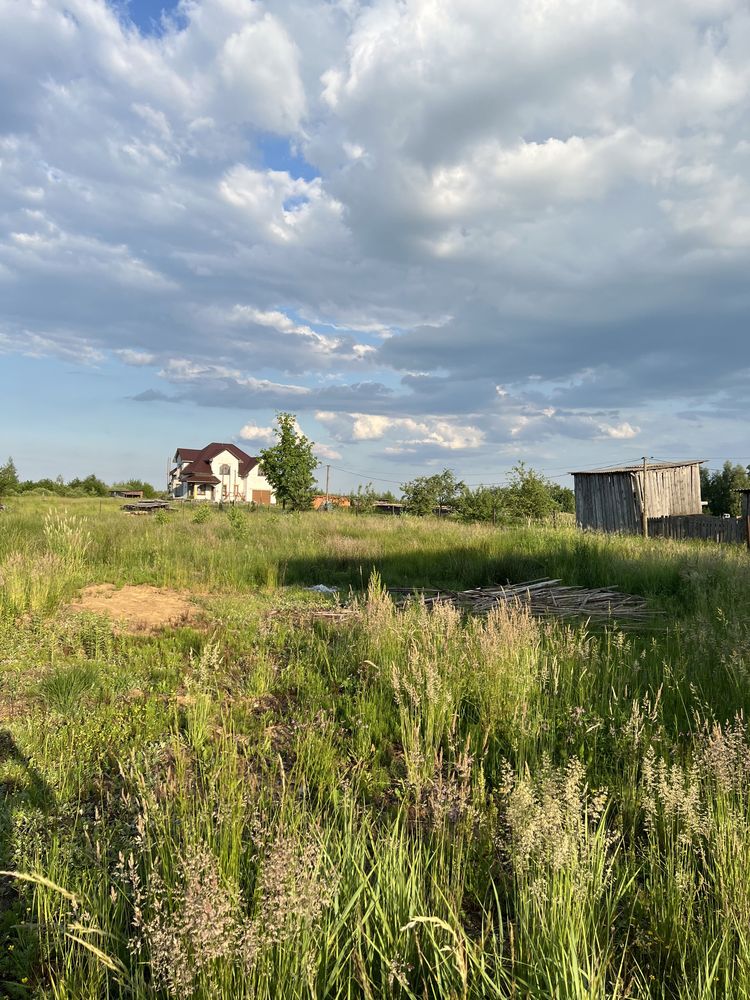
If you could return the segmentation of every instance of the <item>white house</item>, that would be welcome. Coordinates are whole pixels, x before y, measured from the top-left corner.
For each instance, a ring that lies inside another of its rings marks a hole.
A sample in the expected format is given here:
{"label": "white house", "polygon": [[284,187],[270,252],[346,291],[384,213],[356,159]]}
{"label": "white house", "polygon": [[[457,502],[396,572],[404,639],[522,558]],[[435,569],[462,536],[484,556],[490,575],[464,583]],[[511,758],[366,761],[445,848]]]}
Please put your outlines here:
{"label": "white house", "polygon": [[260,470],[259,459],[249,455],[233,444],[214,442],[202,449],[178,448],[173,459],[174,465],[170,472],[169,494],[176,499],[204,500],[216,502],[253,502],[257,504],[275,504],[276,499],[271,485]]}

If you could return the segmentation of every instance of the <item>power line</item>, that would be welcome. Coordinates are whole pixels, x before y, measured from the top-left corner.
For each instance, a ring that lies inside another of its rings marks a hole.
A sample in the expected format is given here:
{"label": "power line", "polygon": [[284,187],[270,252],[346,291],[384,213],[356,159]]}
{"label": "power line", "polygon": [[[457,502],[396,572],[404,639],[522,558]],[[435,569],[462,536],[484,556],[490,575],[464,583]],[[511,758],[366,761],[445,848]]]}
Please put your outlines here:
{"label": "power line", "polygon": [[355,476],[359,476],[370,481],[384,482],[397,485],[401,485],[402,481],[380,477],[358,471],[345,469],[331,465],[330,468],[336,471]]}
{"label": "power line", "polygon": [[[330,465],[330,469],[346,474],[360,477],[368,481],[381,482],[399,486],[403,485],[404,480],[395,480],[390,478],[378,476],[360,471]],[[478,479],[481,481],[475,485],[494,486],[500,486],[505,484],[498,482],[492,480],[496,473],[475,473],[462,478],[463,480],[470,479]],[[562,479],[571,474],[567,472],[556,476],[550,476],[551,479]],[[542,472],[555,471],[552,469],[543,468],[541,469],[533,469],[532,471]],[[564,466],[560,467],[555,467],[556,469],[567,468]],[[579,471],[592,471],[587,469]],[[599,466],[591,467],[592,470]],[[318,463],[322,466],[324,463]]]}
{"label": "power line", "polygon": [[[402,486],[404,481],[330,465],[330,469],[349,475],[359,477],[367,481],[386,483],[390,485]],[[505,486],[505,482],[496,481],[497,472],[470,474],[460,478],[465,482],[469,480],[479,480],[478,482],[468,485],[493,487]],[[556,467],[530,467],[530,471],[542,473],[552,480],[563,480],[573,473],[569,471],[562,472],[558,470],[567,470],[570,466],[560,466]],[[708,458],[703,461],[750,461],[750,456],[742,457],[718,457]],[[602,467],[599,463],[598,465],[575,470],[582,472],[590,472]],[[626,464],[638,465],[643,459],[639,458],[630,462],[626,460],[620,464]],[[670,461],[667,459],[658,459],[651,456],[650,461]],[[548,473],[560,472],[556,475]]]}

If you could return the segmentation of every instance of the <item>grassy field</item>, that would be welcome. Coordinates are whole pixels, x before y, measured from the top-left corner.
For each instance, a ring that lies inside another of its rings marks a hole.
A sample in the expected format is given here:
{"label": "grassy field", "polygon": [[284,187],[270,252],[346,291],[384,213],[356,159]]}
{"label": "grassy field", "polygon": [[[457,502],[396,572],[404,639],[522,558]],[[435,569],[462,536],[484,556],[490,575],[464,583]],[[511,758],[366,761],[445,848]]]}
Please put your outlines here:
{"label": "grassy field", "polygon": [[[88,1000],[105,997],[287,1000],[291,998],[748,998],[750,993],[750,557],[744,548],[596,536],[546,528],[499,530],[432,520],[357,518],[348,514],[209,513],[202,521],[191,509],[153,518],[126,516],[114,502],[24,499],[0,514],[0,868],[16,874],[0,876],[0,996]],[[536,622],[519,610],[468,620],[448,608],[394,610],[384,585],[473,586],[542,576],[645,595],[660,614],[654,626],[636,631]],[[102,615],[69,607],[82,588],[99,583],[143,585],[190,593],[198,613],[175,627],[132,634]],[[303,589],[318,582],[353,590],[360,612],[343,622],[316,619],[311,610],[336,601]]]}

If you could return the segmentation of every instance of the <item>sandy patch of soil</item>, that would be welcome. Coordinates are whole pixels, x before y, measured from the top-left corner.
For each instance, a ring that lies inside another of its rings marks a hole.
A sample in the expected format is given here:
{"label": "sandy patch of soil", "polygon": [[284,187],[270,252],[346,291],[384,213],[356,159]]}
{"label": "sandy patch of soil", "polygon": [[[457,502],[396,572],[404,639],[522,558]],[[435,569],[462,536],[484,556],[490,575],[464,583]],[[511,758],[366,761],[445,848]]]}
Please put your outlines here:
{"label": "sandy patch of soil", "polygon": [[151,634],[165,628],[188,624],[198,618],[199,610],[185,594],[171,590],[158,588],[147,585],[116,587],[112,583],[88,586],[70,607],[70,611],[87,611],[108,616],[124,631],[136,634]]}

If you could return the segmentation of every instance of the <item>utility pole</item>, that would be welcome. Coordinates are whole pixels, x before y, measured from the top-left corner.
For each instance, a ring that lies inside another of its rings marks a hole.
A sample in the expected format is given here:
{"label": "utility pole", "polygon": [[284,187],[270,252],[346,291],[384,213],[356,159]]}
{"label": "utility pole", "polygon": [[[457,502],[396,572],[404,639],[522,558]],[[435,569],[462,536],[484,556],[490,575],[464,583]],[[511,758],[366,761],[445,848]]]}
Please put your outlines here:
{"label": "utility pole", "polygon": [[647,457],[643,455],[643,474],[642,497],[642,534],[644,538],[648,538],[648,513],[647,500],[648,496],[647,489],[647,472],[648,470]]}
{"label": "utility pole", "polygon": [[329,487],[330,469],[330,465],[326,465],[326,481],[325,494],[326,492],[325,507],[326,511],[330,510],[329,509]]}

